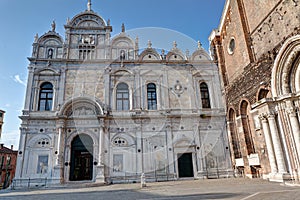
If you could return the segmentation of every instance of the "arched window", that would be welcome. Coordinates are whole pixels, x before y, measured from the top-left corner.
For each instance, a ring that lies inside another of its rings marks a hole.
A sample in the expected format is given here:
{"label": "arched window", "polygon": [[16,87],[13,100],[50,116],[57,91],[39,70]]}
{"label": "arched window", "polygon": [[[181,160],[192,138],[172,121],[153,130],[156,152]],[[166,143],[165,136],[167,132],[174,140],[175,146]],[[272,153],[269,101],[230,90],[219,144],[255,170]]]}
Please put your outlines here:
{"label": "arched window", "polygon": [[129,92],[128,85],[124,83],[120,83],[119,85],[118,83],[116,94],[116,104],[117,110],[121,111],[122,110],[129,110]]}
{"label": "arched window", "polygon": [[203,82],[203,83],[200,84],[201,99],[202,103],[202,108],[211,108],[209,94],[209,90],[207,84]]}
{"label": "arched window", "polygon": [[152,83],[149,83],[147,86],[147,98],[148,106],[148,110],[157,110],[157,98],[156,89],[156,85]]}
{"label": "arched window", "polygon": [[52,110],[53,96],[53,85],[51,83],[47,82],[48,83],[43,83],[40,88],[39,102],[38,109],[40,111],[48,111]]}

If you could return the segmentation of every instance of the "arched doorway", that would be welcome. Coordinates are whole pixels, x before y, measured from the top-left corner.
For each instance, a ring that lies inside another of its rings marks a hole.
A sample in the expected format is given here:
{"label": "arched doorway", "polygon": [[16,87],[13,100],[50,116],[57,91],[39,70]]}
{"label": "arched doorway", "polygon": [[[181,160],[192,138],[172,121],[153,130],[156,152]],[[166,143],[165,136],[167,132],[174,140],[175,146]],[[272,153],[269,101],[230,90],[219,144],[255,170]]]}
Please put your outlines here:
{"label": "arched doorway", "polygon": [[81,134],[81,135],[76,136],[73,140],[71,144],[71,153],[70,174],[70,181],[75,181],[92,180],[93,170],[93,141],[91,137],[85,134]]}
{"label": "arched doorway", "polygon": [[241,106],[241,115],[243,131],[244,131],[245,141],[247,149],[247,154],[249,155],[255,153],[255,149],[254,146],[253,141],[250,124],[249,113],[249,105],[247,101],[242,101]]}

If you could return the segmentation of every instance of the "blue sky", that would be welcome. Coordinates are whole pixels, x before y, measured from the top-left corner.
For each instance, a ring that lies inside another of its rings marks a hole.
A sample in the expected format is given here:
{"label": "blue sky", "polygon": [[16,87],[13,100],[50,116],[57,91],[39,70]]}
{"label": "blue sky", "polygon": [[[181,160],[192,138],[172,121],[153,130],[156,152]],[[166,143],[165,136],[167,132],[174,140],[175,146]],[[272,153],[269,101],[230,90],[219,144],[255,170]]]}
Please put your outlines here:
{"label": "blue sky", "polygon": [[[36,33],[40,36],[50,30],[52,21],[56,20],[56,30],[60,35],[64,37],[64,25],[68,17],[71,19],[77,14],[86,9],[87,0],[0,0],[0,99],[0,109],[5,110],[6,112],[1,142],[7,146],[14,145],[16,150],[18,148],[20,120],[18,118],[23,108],[26,84],[28,60],[27,59],[31,54],[33,40]],[[140,48],[145,47],[148,40],[152,41],[154,47],[159,48],[172,49],[172,41],[177,41],[179,47],[184,53],[187,48],[192,52],[197,46],[197,41],[200,40],[206,50],[208,50],[208,37],[212,30],[218,27],[224,6],[225,0],[154,0],[147,1],[143,0],[92,0],[92,9],[104,18],[105,20],[110,19],[113,30],[112,36],[121,32],[121,24],[125,23],[126,29],[133,38],[137,34],[140,38]],[[149,28],[144,27],[157,27],[159,34],[154,35],[146,33]]]}

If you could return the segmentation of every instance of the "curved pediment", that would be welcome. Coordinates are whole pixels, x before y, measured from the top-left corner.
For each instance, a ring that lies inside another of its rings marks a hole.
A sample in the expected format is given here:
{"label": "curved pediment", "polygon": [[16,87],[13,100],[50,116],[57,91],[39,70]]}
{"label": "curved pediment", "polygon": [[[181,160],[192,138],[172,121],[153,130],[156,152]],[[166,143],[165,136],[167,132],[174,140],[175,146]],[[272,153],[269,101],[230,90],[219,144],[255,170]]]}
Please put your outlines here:
{"label": "curved pediment", "polygon": [[210,61],[211,59],[208,53],[203,49],[199,49],[195,51],[192,55],[190,59],[192,61]]}
{"label": "curved pediment", "polygon": [[54,70],[50,68],[42,68],[44,69],[37,70],[35,73],[35,74],[48,76],[55,75],[60,75],[60,73],[59,72]]}
{"label": "curved pediment", "polygon": [[161,57],[160,56],[156,50],[152,48],[147,48],[147,49],[143,51],[140,55],[140,61],[148,61],[161,60]]}
{"label": "curved pediment", "polygon": [[86,28],[90,27],[97,28],[104,28],[106,25],[106,23],[104,19],[95,13],[91,11],[87,11],[89,12],[85,12],[77,15],[67,24],[73,27],[77,27]]}
{"label": "curved pediment", "polygon": [[59,34],[55,32],[49,31],[49,32],[43,35],[39,38],[38,37],[37,43],[41,44],[39,45],[52,46],[61,46],[63,44],[63,40],[62,38]]}

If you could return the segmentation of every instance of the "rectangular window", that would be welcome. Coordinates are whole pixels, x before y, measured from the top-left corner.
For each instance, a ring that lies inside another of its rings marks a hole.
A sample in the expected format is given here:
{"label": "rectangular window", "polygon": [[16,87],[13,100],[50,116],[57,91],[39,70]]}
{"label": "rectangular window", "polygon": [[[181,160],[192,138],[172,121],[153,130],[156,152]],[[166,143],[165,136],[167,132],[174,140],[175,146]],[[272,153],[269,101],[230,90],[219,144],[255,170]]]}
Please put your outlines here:
{"label": "rectangular window", "polygon": [[11,157],[9,155],[7,158],[7,166],[10,166],[11,162]]}
{"label": "rectangular window", "polygon": [[38,156],[37,170],[37,174],[46,174],[48,170],[48,155],[40,155],[42,156]]}
{"label": "rectangular window", "polygon": [[3,113],[0,113],[0,118],[4,117],[3,116]]}
{"label": "rectangular window", "polygon": [[4,156],[1,157],[0,167],[2,168],[4,164]]}
{"label": "rectangular window", "polygon": [[121,154],[114,154],[113,157],[113,172],[122,172],[123,170],[123,155]]}

